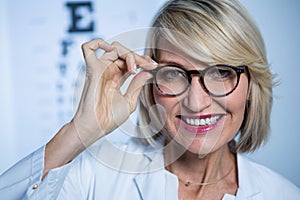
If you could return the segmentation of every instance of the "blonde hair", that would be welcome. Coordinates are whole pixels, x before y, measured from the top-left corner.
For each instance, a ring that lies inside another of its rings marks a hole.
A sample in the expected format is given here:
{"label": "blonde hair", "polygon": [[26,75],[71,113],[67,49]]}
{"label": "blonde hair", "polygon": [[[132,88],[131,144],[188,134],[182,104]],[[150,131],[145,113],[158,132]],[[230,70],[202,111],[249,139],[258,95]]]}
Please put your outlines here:
{"label": "blonde hair", "polygon": [[[270,70],[266,55],[264,43],[261,35],[256,25],[247,11],[238,1],[232,0],[173,0],[166,3],[157,14],[153,22],[153,26],[156,29],[150,33],[148,39],[148,45],[152,47],[145,52],[151,57],[155,57],[157,53],[158,40],[161,38],[165,39],[188,55],[207,64],[216,63],[224,63],[236,66],[245,65],[248,67],[249,77],[249,89],[247,105],[245,105],[245,112],[244,119],[239,131],[239,135],[235,147],[236,151],[243,152],[255,151],[259,146],[267,140],[270,127],[270,115],[272,104],[272,89],[274,85],[273,79],[274,77]],[[153,97],[152,83],[144,86],[140,98],[140,127],[157,126],[163,127],[158,118],[157,110],[152,106],[156,104]],[[144,128],[141,132],[151,145],[155,145],[156,140],[161,136],[161,132],[148,128]]]}

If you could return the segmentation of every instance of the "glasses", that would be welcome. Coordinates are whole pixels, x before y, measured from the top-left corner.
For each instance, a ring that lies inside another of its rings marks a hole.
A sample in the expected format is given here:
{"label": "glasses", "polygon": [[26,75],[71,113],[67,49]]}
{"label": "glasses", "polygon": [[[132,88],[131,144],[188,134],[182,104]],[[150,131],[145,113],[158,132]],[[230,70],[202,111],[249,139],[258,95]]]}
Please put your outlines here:
{"label": "glasses", "polygon": [[240,79],[240,75],[245,72],[246,66],[237,66],[237,67],[224,64],[219,64],[211,66],[203,70],[187,70],[182,66],[175,64],[169,64],[160,66],[155,69],[150,71],[153,74],[156,86],[161,93],[168,96],[178,96],[184,93],[188,89],[191,84],[192,77],[193,75],[200,76],[199,81],[201,85],[205,92],[213,96],[217,97],[221,97],[226,96],[233,92],[237,88]]}

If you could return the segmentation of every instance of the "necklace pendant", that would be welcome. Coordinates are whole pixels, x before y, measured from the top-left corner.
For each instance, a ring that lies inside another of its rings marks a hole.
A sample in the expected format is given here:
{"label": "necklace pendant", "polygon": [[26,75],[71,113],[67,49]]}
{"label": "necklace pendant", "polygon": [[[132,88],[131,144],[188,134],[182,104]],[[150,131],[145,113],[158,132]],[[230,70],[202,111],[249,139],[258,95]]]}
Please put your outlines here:
{"label": "necklace pendant", "polygon": [[189,182],[188,180],[185,184],[186,187],[190,186],[191,184],[190,180]]}

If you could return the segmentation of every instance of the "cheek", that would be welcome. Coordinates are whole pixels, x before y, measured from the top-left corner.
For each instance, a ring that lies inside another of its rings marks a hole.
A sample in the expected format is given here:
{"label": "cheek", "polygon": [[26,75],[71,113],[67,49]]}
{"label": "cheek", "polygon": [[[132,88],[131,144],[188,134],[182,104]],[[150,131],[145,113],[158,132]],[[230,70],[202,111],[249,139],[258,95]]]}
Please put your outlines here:
{"label": "cheek", "polygon": [[239,115],[244,114],[244,113],[246,102],[247,95],[246,94],[244,95],[240,94],[240,95],[235,96],[237,97],[232,96],[232,100],[230,99],[228,99],[227,104],[227,111],[234,115]]}
{"label": "cheek", "polygon": [[170,111],[170,108],[166,105],[168,105],[167,101],[168,102],[166,98],[163,97],[157,89],[156,87],[153,87],[153,93],[155,104],[153,105],[155,105],[158,116],[158,120],[161,122],[165,122],[167,117],[167,113],[171,112]]}
{"label": "cheek", "polygon": [[174,107],[177,103],[178,102],[178,98],[176,97],[167,97],[161,94],[156,87],[153,87],[153,91],[155,103],[159,105],[164,108],[164,112],[166,113],[170,113],[172,112],[172,108],[174,108]]}
{"label": "cheek", "polygon": [[157,89],[156,87],[153,87],[153,90],[154,100],[156,104],[159,104],[163,106],[166,104],[166,99],[164,98],[163,97]]}
{"label": "cheek", "polygon": [[228,111],[232,118],[232,123],[236,123],[238,127],[239,128],[244,118],[244,115],[245,109],[248,93],[248,80],[244,77],[243,79],[242,77],[238,88],[231,94],[227,97],[226,105],[227,113]]}
{"label": "cheek", "polygon": [[159,121],[166,125],[168,132],[172,132],[175,131],[176,133],[176,129],[174,126],[174,116],[176,116],[176,114],[180,113],[180,104],[179,106],[180,99],[177,97],[168,97],[163,95],[154,87],[153,91],[156,109],[158,112]]}

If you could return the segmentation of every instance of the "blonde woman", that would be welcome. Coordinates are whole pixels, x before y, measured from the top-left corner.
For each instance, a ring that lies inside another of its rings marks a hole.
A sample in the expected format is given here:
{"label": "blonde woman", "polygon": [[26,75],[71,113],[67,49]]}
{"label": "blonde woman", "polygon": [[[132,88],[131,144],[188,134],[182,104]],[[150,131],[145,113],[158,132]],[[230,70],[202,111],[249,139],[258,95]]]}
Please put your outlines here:
{"label": "blonde woman", "polygon": [[[167,199],[300,199],[300,190],[284,178],[272,171],[245,158],[241,153],[255,151],[268,137],[272,99],[273,76],[270,72],[263,41],[259,31],[244,7],[238,2],[234,0],[170,0],[156,15],[149,33],[145,56],[138,55],[118,42],[110,44],[98,39],[83,44],[82,48],[86,63],[86,79],[82,96],[77,112],[71,122],[65,125],[50,142],[18,163],[1,176],[0,195],[10,199]],[[106,136],[121,125],[139,105],[140,118],[135,136],[125,141],[110,142]],[[119,90],[130,74],[134,75],[125,94]],[[94,52],[100,48],[105,51],[99,59]]]}

